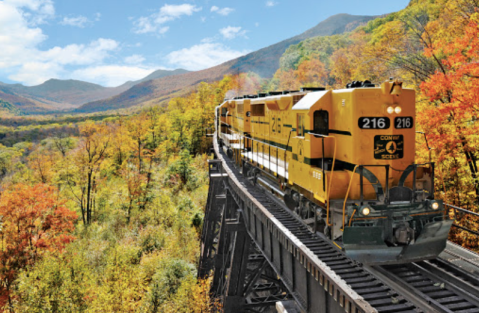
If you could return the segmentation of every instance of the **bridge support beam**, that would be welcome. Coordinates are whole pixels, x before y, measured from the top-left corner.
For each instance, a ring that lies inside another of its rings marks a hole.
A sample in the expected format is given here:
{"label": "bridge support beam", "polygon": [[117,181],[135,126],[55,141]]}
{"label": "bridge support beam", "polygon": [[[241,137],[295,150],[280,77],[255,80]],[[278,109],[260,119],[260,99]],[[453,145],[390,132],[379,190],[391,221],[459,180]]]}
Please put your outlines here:
{"label": "bridge support beam", "polygon": [[292,299],[286,289],[266,260],[256,246],[247,231],[242,209],[230,190],[227,186],[220,162],[210,160],[210,187],[208,201],[205,216],[201,244],[201,256],[199,266],[198,277],[213,275],[211,290],[212,296],[222,302],[224,312],[263,312],[269,308],[273,308],[278,301]]}

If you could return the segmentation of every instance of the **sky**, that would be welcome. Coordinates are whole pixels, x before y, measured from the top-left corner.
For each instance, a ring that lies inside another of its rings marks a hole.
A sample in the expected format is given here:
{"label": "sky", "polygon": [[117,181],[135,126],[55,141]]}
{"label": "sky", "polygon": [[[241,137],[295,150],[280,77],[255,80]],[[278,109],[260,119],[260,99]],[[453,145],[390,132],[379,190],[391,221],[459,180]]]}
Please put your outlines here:
{"label": "sky", "polygon": [[159,69],[173,70],[179,68],[194,71],[211,67],[302,33],[330,16],[341,13],[357,15],[378,15],[399,11],[407,6],[408,0],[389,1],[379,0],[360,1],[354,0],[325,1],[321,0],[247,0],[239,1],[217,0],[172,0],[166,1],[136,0],[0,0],[0,83],[19,83],[29,86],[40,84],[51,78],[80,80],[111,87],[120,85],[127,81],[140,79]]}

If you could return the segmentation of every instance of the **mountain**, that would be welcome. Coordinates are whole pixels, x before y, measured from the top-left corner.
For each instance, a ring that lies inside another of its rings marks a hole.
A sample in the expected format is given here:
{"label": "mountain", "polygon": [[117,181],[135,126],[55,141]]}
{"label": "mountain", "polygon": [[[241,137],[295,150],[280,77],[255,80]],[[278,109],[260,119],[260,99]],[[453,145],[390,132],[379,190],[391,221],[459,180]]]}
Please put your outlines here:
{"label": "mountain", "polygon": [[[115,94],[107,91],[114,90],[114,88],[107,88],[91,83],[75,80],[65,80],[51,79],[40,85],[28,87],[18,84],[8,86],[8,88],[15,92],[16,94],[41,101],[46,100],[56,103],[61,108],[63,103],[74,107],[89,101],[93,101],[98,99],[98,97],[107,97]],[[120,92],[127,90],[123,89]]]}
{"label": "mountain", "polygon": [[279,67],[279,59],[290,45],[296,44],[306,39],[318,36],[328,36],[351,31],[357,27],[365,24],[369,21],[376,18],[376,16],[357,16],[346,14],[340,14],[329,17],[312,28],[297,36],[293,37],[246,55],[211,68],[200,71],[192,72],[145,81],[136,85],[124,92],[111,98],[87,103],[74,111],[79,112],[92,112],[130,107],[142,104],[159,104],[166,101],[174,94],[178,94],[178,92],[187,92],[200,82],[205,81],[212,81],[220,79],[227,74],[234,74],[240,72],[254,72],[263,77],[269,77],[273,75]]}
{"label": "mountain", "polygon": [[297,44],[306,39],[319,36],[328,36],[340,34],[345,32],[349,32],[373,19],[377,18],[377,16],[358,16],[346,14],[337,14],[326,19],[315,26],[299,35],[285,40],[270,46],[251,53],[237,59],[231,67],[238,72],[254,72],[263,77],[269,77],[273,75],[279,67],[279,60],[289,46]]}
{"label": "mountain", "polygon": [[161,104],[169,99],[172,94],[180,92],[183,93],[193,89],[196,85],[203,81],[214,81],[222,78],[224,74],[231,72],[232,61],[220,65],[209,69],[156,79],[143,82],[135,85],[125,92],[111,98],[88,103],[74,110],[79,113],[85,113],[128,108],[140,104],[148,103],[154,105]]}
{"label": "mountain", "polygon": [[25,113],[38,113],[76,108],[85,103],[112,97],[126,91],[130,88],[139,83],[154,79],[165,77],[171,75],[176,75],[188,72],[182,69],[178,69],[173,71],[165,70],[157,70],[141,80],[135,81],[130,81],[118,87],[104,87],[96,84],[75,80],[67,80],[51,79],[39,85],[30,87],[19,84],[8,84],[0,83],[0,99],[12,104]]}
{"label": "mountain", "polygon": [[53,104],[47,101],[39,101],[18,95],[5,84],[0,84],[0,100],[11,105],[16,109],[24,113],[31,113],[36,114],[48,112],[49,108],[53,107]]}
{"label": "mountain", "polygon": [[164,77],[177,75],[182,74],[190,72],[189,71],[182,69],[177,69],[172,71],[166,70],[158,70],[154,72],[142,79],[137,81],[129,81],[120,86],[125,86],[129,87],[126,89],[128,89],[139,83],[147,81]]}

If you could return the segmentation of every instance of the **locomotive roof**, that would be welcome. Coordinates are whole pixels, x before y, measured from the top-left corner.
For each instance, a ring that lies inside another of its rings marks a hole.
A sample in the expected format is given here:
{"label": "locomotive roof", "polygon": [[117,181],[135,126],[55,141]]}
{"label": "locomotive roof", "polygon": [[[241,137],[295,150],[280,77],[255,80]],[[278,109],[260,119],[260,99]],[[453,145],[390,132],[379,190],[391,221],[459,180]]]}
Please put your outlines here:
{"label": "locomotive roof", "polygon": [[331,91],[317,91],[315,92],[310,92],[308,93],[292,107],[292,110],[308,110],[316,103],[325,95]]}

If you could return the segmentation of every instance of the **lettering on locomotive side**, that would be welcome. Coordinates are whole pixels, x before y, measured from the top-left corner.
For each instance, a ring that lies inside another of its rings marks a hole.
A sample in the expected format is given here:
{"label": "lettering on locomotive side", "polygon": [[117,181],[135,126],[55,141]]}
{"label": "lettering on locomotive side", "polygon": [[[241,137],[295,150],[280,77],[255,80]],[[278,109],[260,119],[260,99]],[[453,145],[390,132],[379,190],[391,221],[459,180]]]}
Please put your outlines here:
{"label": "lettering on locomotive side", "polygon": [[[380,140],[392,141],[392,140],[396,141],[403,137],[402,135],[381,135],[380,138]],[[375,138],[376,141],[376,137],[378,137],[377,135]]]}
{"label": "lettering on locomotive side", "polygon": [[390,160],[403,158],[403,152],[404,144],[403,135],[378,135],[374,137],[374,159]]}

